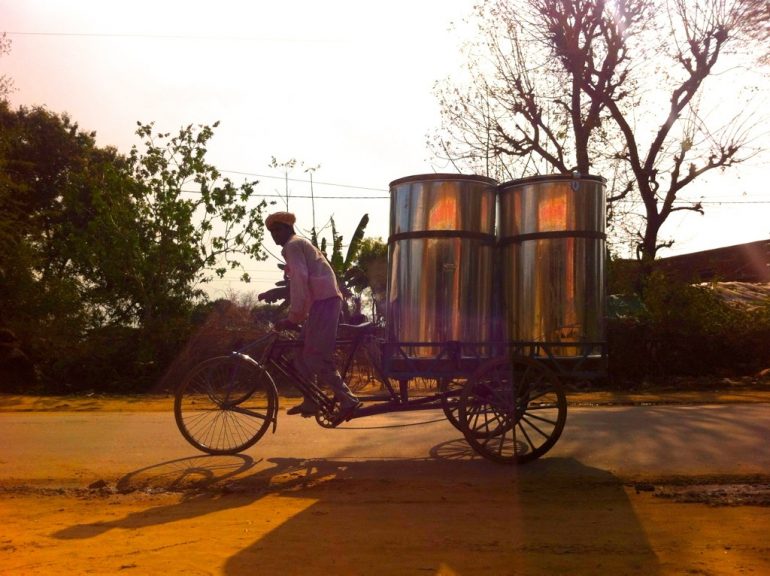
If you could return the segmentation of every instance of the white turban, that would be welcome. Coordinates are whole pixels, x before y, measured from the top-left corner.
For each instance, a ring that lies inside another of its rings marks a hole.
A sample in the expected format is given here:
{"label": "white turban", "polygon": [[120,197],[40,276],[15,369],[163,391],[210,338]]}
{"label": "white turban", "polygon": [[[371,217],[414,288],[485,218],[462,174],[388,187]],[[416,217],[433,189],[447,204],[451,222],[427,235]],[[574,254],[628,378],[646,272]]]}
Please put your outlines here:
{"label": "white turban", "polygon": [[265,221],[265,225],[268,230],[272,230],[275,224],[283,224],[294,227],[293,226],[296,220],[295,214],[288,212],[277,212],[269,215]]}

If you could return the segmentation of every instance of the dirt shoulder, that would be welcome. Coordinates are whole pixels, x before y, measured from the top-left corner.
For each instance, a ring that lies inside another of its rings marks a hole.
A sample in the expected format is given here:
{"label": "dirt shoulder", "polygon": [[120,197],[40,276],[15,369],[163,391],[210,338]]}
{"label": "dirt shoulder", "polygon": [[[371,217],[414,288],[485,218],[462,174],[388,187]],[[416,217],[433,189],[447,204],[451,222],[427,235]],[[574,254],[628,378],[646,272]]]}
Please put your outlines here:
{"label": "dirt shoulder", "polygon": [[[573,387],[568,389],[568,400],[570,404],[583,406],[707,404],[770,403],[770,378],[720,379],[712,378],[699,380],[695,379],[674,380],[666,385],[650,385],[628,390],[602,390]],[[170,394],[113,395],[94,393],[89,394],[58,396],[43,396],[0,394],[0,412],[104,411],[109,412],[159,412],[173,410],[174,397]],[[299,398],[282,396],[281,407],[287,407],[299,402]]]}
{"label": "dirt shoulder", "polygon": [[152,412],[173,411],[173,396],[167,395],[114,395],[98,394],[55,396],[43,396],[0,394],[0,412],[18,412],[95,411],[138,412],[143,411]]}
{"label": "dirt shoulder", "polygon": [[[768,574],[770,569],[770,553],[766,540],[770,517],[762,504],[739,505],[688,498],[658,497],[661,487],[630,486],[605,471],[587,469],[575,461],[548,459],[537,468],[528,468],[511,475],[468,473],[475,463],[298,461],[276,473],[258,474],[240,481],[226,478],[228,461],[221,457],[208,457],[166,476],[170,463],[149,478],[134,476],[113,490],[106,486],[69,490],[0,492],[0,519],[5,529],[0,541],[0,574],[27,575],[68,574],[199,574],[241,576],[256,574],[361,575],[422,574],[440,576],[507,574],[588,576],[597,574],[664,575]],[[194,476],[207,479],[204,487],[182,489],[176,484]],[[565,467],[573,476],[558,475]],[[452,473],[439,475],[439,467]]]}

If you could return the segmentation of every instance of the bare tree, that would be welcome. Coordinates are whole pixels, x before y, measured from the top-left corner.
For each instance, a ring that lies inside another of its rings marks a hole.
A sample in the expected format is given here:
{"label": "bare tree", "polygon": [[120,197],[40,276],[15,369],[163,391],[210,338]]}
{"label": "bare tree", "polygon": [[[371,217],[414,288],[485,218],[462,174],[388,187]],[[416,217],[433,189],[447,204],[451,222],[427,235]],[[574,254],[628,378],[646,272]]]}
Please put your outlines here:
{"label": "bare tree", "polygon": [[764,53],[759,53],[759,60],[765,64],[770,64],[770,0],[749,0],[744,3],[742,17],[745,33],[749,40],[754,42],[756,46],[764,47]]}
{"label": "bare tree", "polygon": [[[704,212],[701,203],[684,201],[679,192],[705,173],[743,162],[757,151],[752,145],[755,132],[751,106],[741,103],[739,90],[720,80],[723,104],[714,112],[709,101],[715,75],[724,72],[716,63],[736,58],[741,48],[757,47],[757,38],[767,33],[767,0],[499,0],[478,5],[476,16],[482,41],[466,47],[467,75],[465,79],[449,79],[436,87],[442,113],[442,127],[431,142],[436,155],[499,179],[545,173],[598,173],[609,177],[609,203],[623,200],[639,202],[643,221],[636,232],[636,250],[644,262],[652,262],[659,249],[672,243],[660,239],[661,226],[673,212],[681,210]],[[726,113],[724,103],[731,100],[734,113]]]}

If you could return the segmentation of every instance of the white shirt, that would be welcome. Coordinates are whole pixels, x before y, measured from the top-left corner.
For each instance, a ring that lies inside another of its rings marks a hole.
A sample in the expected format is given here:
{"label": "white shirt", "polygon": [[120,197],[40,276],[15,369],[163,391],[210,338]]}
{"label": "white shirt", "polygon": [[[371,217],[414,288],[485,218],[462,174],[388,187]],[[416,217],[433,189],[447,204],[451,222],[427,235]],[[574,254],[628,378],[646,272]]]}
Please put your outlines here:
{"label": "white shirt", "polygon": [[285,270],[290,282],[290,308],[287,319],[295,323],[301,323],[306,319],[313,302],[334,297],[342,298],[333,269],[320,251],[313,246],[311,242],[294,234],[283,247],[282,252],[286,265]]}

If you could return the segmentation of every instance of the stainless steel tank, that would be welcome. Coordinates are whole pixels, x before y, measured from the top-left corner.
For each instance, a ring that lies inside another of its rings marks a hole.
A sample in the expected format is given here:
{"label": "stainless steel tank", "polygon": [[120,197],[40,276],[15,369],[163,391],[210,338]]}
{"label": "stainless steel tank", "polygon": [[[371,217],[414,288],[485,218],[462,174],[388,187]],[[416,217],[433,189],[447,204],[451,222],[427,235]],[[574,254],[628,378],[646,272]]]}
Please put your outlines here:
{"label": "stainless steel tank", "polygon": [[550,347],[550,353],[560,356],[576,356],[599,355],[602,347],[594,345],[604,341],[605,215],[605,201],[604,178],[593,176],[550,175],[515,180],[499,185],[498,237],[499,241],[507,333],[510,340],[561,343],[566,345]]}
{"label": "stainless steel tank", "polygon": [[442,174],[408,176],[390,183],[390,220],[387,324],[390,342],[431,343],[435,346],[410,346],[402,348],[409,357],[425,358],[437,356],[441,344],[451,341],[468,342],[481,342],[490,340],[490,323],[492,299],[492,272],[495,232],[496,180],[481,176]]}

